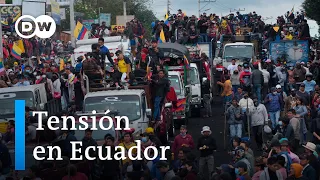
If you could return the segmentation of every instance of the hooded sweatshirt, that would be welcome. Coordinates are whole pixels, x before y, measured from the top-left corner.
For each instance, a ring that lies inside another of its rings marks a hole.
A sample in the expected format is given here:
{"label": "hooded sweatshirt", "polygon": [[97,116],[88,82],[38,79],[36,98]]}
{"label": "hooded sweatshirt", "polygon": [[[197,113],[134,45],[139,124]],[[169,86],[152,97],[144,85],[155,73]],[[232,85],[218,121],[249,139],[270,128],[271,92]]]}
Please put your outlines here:
{"label": "hooded sweatshirt", "polygon": [[252,119],[251,125],[252,127],[256,126],[260,126],[266,124],[264,123],[268,121],[268,115],[266,107],[262,104],[260,104],[256,107],[253,107],[249,108],[249,113],[251,116],[251,121]]}

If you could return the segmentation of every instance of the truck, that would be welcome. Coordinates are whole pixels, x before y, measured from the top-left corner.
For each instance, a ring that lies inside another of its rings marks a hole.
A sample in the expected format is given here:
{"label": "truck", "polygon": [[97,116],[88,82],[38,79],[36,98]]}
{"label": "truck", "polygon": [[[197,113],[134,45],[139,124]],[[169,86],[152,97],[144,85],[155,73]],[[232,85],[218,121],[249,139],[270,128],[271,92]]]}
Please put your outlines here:
{"label": "truck", "polygon": [[[174,109],[173,116],[174,121],[175,127],[180,127],[180,125],[188,123],[188,119],[191,115],[192,110],[190,104],[192,96],[191,80],[190,73],[190,66],[189,62],[190,58],[190,54],[187,48],[181,44],[173,43],[163,43],[158,45],[159,50],[164,53],[164,69],[168,72],[168,76],[172,76],[171,83],[175,83],[176,87],[172,84],[170,85],[174,87],[178,96],[178,102],[177,104],[178,108]],[[176,63],[180,60],[183,65]]]}
{"label": "truck", "polygon": [[237,59],[236,64],[242,64],[246,61],[250,62],[251,63],[255,61],[256,60],[255,47],[253,43],[235,42],[237,43],[228,43],[224,45],[222,60],[222,64],[224,67],[228,67],[231,63],[232,59]]}
{"label": "truck", "polygon": [[202,105],[202,100],[203,96],[201,90],[201,83],[198,66],[197,65],[196,63],[190,63],[190,74],[192,90],[192,97],[190,103],[192,112],[191,113],[195,115],[193,116],[200,117],[200,112]]}
{"label": "truck", "polygon": [[[124,38],[121,36],[115,36],[113,37],[107,37],[103,40],[105,40],[105,44],[104,44],[109,50],[113,60],[115,60],[116,59],[115,52],[119,50],[122,50],[125,54],[125,56],[130,57],[131,60],[131,48],[129,39]],[[76,42],[76,46],[77,46],[74,50],[74,52],[71,59],[72,59],[72,64],[74,67],[77,63],[77,58],[89,52],[92,52],[91,45],[97,43],[98,43],[98,38],[96,38],[92,39],[80,40]],[[108,59],[106,57],[105,61],[106,65],[110,65],[110,63]]]}
{"label": "truck", "polygon": [[[172,123],[173,116],[172,113],[172,102],[167,102],[165,98],[164,104],[161,110],[161,121],[156,121],[153,125],[151,122],[153,111],[153,98],[151,86],[152,85],[147,82],[142,83],[135,86],[128,86],[127,89],[125,88],[117,91],[115,87],[111,87],[106,83],[101,83],[105,87],[90,87],[88,77],[84,76],[87,92],[84,101],[83,112],[89,112],[93,110],[91,106],[96,105],[94,108],[101,111],[106,111],[107,109],[117,111],[120,116],[127,116],[130,120],[130,126],[134,131],[134,137],[139,138],[141,133],[143,133],[146,128],[151,126],[155,129],[155,133],[164,144],[168,143],[169,137],[174,137],[174,126]],[[89,103],[94,99],[99,99],[99,97],[102,102]],[[101,98],[105,97],[107,99],[101,99]]]}
{"label": "truck", "polygon": [[269,59],[270,59],[276,62],[279,58],[280,58],[285,61],[288,66],[293,66],[298,62],[302,62],[307,63],[309,59],[309,48],[308,41],[300,40],[285,40],[281,41],[274,41],[269,43]]}
{"label": "truck", "polygon": [[15,115],[15,100],[25,100],[25,106],[38,111],[48,111],[48,116],[55,115],[56,113],[61,111],[61,107],[58,101],[54,99],[49,101],[47,99],[47,95],[45,87],[46,86],[42,83],[40,84],[25,86],[22,88],[18,86],[19,87],[14,87],[0,88],[0,101],[1,107],[0,114],[1,118],[0,119],[10,120],[14,120]]}

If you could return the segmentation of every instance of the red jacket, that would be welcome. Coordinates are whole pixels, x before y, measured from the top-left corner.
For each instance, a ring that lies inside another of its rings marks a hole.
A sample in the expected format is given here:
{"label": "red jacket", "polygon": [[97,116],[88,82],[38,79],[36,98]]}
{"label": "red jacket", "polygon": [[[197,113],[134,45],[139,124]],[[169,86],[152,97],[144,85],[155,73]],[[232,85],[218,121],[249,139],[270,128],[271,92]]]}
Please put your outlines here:
{"label": "red jacket", "polygon": [[166,97],[167,101],[172,102],[173,106],[173,108],[176,108],[176,104],[178,100],[177,97],[177,96],[173,87],[170,87],[170,91],[167,93]]}
{"label": "red jacket", "polygon": [[185,137],[182,137],[180,134],[175,137],[174,142],[172,146],[172,152],[177,153],[178,151],[182,146],[182,145],[186,145],[190,148],[193,149],[194,147],[194,143],[193,139],[191,135],[187,134],[186,135]]}

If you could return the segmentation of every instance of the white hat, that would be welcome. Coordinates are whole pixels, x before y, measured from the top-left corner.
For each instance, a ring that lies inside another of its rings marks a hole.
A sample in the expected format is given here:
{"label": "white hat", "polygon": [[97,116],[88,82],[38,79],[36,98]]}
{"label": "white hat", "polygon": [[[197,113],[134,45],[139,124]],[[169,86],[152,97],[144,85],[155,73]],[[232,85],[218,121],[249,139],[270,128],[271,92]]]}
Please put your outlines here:
{"label": "white hat", "polygon": [[306,145],[302,145],[304,148],[309,149],[309,150],[314,152],[316,149],[316,145],[315,144],[311,142],[307,142],[307,144]]}
{"label": "white hat", "polygon": [[208,132],[208,130],[211,135],[211,131],[209,126],[204,126],[202,129],[201,134],[205,133],[203,132]]}
{"label": "white hat", "polygon": [[276,89],[281,89],[282,88],[281,85],[277,84],[279,85],[276,85]]}

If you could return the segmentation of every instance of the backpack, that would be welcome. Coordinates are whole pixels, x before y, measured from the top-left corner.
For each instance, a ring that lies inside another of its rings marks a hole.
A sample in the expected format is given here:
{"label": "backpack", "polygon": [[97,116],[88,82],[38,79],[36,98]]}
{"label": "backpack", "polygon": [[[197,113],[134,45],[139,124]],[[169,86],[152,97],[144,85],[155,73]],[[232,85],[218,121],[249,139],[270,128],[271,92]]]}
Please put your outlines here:
{"label": "backpack", "polygon": [[289,152],[282,152],[278,155],[282,155],[280,156],[285,155],[286,157],[286,167],[288,173],[290,171],[290,167],[292,163],[292,160],[288,153]]}

